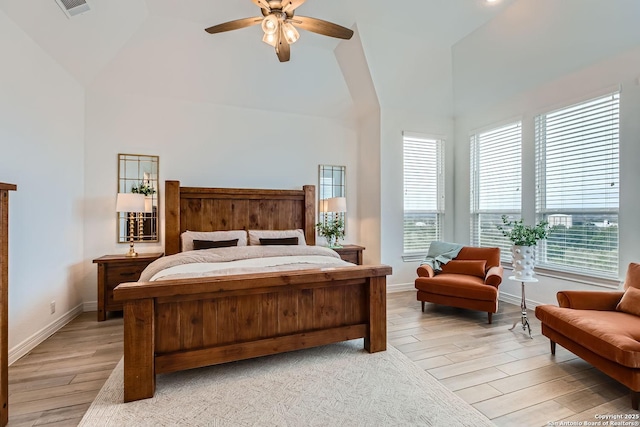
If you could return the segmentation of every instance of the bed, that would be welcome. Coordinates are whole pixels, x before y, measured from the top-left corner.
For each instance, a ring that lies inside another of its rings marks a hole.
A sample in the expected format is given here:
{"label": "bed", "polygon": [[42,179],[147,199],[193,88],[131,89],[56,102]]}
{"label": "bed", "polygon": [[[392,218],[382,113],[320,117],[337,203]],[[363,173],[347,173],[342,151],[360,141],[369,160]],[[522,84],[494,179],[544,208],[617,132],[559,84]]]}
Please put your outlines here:
{"label": "bed", "polygon": [[[344,267],[227,275],[120,284],[114,291],[114,298],[124,304],[124,401],[128,402],[152,397],[155,392],[155,375],[318,346],[341,341],[364,338],[364,348],[371,353],[386,350],[386,276],[391,274],[391,268],[383,265],[349,266]],[[172,255],[181,251],[181,234],[186,230],[210,231],[233,230],[279,230],[302,229],[308,245],[315,245],[315,186],[305,186],[300,190],[269,190],[181,187],[179,181],[165,181],[165,255]]]}

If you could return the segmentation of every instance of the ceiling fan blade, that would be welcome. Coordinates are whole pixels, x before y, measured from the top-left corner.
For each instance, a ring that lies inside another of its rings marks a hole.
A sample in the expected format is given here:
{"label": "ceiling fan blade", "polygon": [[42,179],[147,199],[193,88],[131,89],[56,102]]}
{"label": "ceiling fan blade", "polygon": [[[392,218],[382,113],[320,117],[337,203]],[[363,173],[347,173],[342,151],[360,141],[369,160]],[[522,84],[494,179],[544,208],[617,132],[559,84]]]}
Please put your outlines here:
{"label": "ceiling fan blade", "polygon": [[344,27],[330,22],[315,18],[300,16],[296,16],[289,21],[294,25],[305,30],[319,34],[332,37],[344,39],[350,39],[353,35],[353,31]]}
{"label": "ceiling fan blade", "polygon": [[291,12],[297,8],[305,2],[305,0],[284,0],[281,2],[282,6],[282,12],[288,13]]}
{"label": "ceiling fan blade", "polygon": [[280,62],[286,62],[290,60],[290,46],[285,36],[283,26],[280,26],[280,29],[278,38],[278,42],[276,46],[276,52]]}
{"label": "ceiling fan blade", "polygon": [[252,2],[262,9],[269,11],[271,10],[270,6],[267,0],[252,0]]}
{"label": "ceiling fan blade", "polygon": [[261,17],[253,17],[249,18],[245,18],[224,23],[210,27],[205,29],[205,31],[211,34],[219,33],[229,31],[235,30],[259,24],[262,22],[263,18]]}

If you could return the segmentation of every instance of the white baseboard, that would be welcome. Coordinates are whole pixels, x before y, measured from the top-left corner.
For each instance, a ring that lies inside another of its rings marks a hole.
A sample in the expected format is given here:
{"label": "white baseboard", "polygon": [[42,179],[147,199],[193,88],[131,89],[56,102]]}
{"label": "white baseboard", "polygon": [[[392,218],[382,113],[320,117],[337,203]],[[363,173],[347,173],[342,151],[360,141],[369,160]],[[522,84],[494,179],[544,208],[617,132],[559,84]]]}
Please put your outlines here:
{"label": "white baseboard", "polygon": [[387,285],[387,293],[391,293],[415,290],[415,286],[414,283],[405,283],[401,284],[397,284]]}
{"label": "white baseboard", "polygon": [[[519,306],[521,305],[522,298],[521,295],[515,295],[503,292],[500,292],[499,296],[499,300],[502,301]],[[526,302],[527,309],[535,309],[539,305],[545,305],[543,303],[525,298]]]}
{"label": "white baseboard", "polygon": [[80,304],[75,307],[19,344],[9,350],[8,355],[8,364],[10,365],[28,353],[64,326],[83,312],[83,304]]}
{"label": "white baseboard", "polygon": [[85,312],[99,311],[98,310],[98,306],[97,301],[91,301],[87,302],[84,302],[82,311]]}

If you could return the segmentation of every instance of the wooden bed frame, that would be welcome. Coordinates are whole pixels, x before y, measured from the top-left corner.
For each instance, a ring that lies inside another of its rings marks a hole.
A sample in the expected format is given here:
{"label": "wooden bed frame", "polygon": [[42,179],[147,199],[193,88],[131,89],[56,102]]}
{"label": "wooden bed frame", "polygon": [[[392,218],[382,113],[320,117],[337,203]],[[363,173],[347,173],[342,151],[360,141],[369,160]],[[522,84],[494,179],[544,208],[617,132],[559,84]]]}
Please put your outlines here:
{"label": "wooden bed frame", "polygon": [[[150,398],[155,394],[155,375],[317,346],[364,337],[364,347],[370,352],[386,351],[386,276],[392,272],[390,266],[379,265],[212,277],[151,282],[122,283],[114,291],[114,298],[124,303],[124,402]],[[185,230],[204,231],[251,229],[304,229],[308,244],[315,244],[315,186],[304,186],[302,190],[259,190],[181,187],[178,181],[166,181],[165,188],[165,246],[167,255],[180,251],[180,234]]]}

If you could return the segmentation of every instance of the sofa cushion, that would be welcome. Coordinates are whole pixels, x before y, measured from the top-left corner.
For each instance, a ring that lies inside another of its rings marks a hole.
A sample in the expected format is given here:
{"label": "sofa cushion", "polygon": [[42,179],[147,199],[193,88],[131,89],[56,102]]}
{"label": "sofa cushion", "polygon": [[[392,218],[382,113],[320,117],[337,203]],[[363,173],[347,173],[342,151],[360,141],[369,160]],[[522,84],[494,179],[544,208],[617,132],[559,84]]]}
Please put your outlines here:
{"label": "sofa cushion", "polygon": [[625,313],[613,311],[581,310],[546,305],[536,307],[536,317],[547,326],[582,346],[606,359],[631,368],[640,368],[640,317]]}
{"label": "sofa cushion", "polygon": [[442,273],[453,274],[458,274],[469,275],[479,277],[484,279],[486,272],[485,268],[486,264],[486,260],[452,260],[442,266]]}
{"label": "sofa cushion", "polygon": [[619,311],[638,316],[640,316],[640,289],[629,287],[625,292],[622,298],[616,307],[616,310]]}
{"label": "sofa cushion", "polygon": [[640,289],[640,264],[636,263],[630,263],[627,271],[626,278],[624,284],[624,288],[625,290],[631,287],[633,288]]}
{"label": "sofa cushion", "polygon": [[495,287],[483,284],[483,279],[473,276],[441,273],[432,278],[417,278],[415,282],[415,287],[419,290],[435,294],[461,298],[489,301],[495,301],[497,297],[498,291]]}

